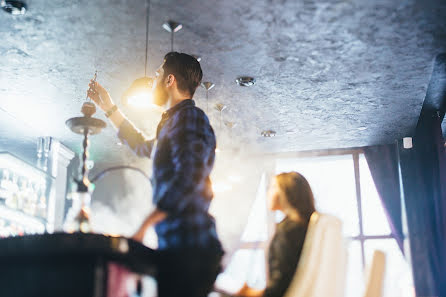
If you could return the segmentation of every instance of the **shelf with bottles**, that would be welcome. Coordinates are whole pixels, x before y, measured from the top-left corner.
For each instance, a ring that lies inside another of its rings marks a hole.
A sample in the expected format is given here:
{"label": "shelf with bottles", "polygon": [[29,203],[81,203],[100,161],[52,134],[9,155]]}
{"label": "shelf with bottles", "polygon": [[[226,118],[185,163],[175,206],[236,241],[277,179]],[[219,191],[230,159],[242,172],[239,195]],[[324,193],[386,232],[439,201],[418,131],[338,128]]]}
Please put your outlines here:
{"label": "shelf with bottles", "polygon": [[[7,210],[8,218],[13,224],[20,226],[21,222],[10,218],[34,218],[41,222],[46,222],[48,215],[48,207],[51,190],[54,178],[49,175],[44,171],[37,168],[25,162],[9,153],[1,152],[0,155],[0,219],[4,218],[5,212]],[[11,211],[18,214],[15,216],[11,215]],[[33,228],[31,225],[28,229]]]}
{"label": "shelf with bottles", "polygon": [[45,231],[45,222],[41,219],[27,215],[21,212],[0,205],[0,238],[3,238],[11,236],[17,236],[37,234],[43,234]]}

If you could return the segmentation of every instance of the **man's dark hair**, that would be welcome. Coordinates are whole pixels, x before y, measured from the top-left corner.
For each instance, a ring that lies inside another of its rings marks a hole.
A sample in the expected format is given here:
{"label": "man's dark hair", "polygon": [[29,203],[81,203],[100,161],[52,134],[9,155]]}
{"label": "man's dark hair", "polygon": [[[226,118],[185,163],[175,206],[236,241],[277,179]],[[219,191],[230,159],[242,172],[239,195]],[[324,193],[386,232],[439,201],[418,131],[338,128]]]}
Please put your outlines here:
{"label": "man's dark hair", "polygon": [[178,89],[185,92],[187,91],[191,97],[194,95],[195,91],[200,84],[203,76],[201,67],[199,62],[194,57],[187,54],[175,52],[170,52],[165,55],[163,68],[164,70],[164,77],[166,77],[170,74],[174,75],[177,81]]}

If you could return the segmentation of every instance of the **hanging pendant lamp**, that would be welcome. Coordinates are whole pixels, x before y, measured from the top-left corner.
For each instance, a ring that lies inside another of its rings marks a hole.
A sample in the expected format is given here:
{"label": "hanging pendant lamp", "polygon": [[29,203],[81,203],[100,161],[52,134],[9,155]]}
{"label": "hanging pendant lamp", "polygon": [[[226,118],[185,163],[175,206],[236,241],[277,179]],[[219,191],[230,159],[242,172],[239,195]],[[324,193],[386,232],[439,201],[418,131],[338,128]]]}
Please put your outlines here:
{"label": "hanging pendant lamp", "polygon": [[214,83],[210,82],[202,82],[201,85],[206,91],[206,113],[209,113],[209,90],[213,88],[215,85]]}
{"label": "hanging pendant lamp", "polygon": [[182,29],[182,24],[171,20],[168,21],[161,26],[168,32],[171,33],[171,52],[175,51],[174,50],[174,34]]}
{"label": "hanging pendant lamp", "polygon": [[153,80],[147,76],[148,52],[149,23],[150,9],[150,0],[147,0],[146,21],[146,32],[145,55],[145,60],[144,77],[136,79],[132,84],[125,92],[122,97],[121,101],[124,106],[128,106],[132,107],[141,108],[154,106],[153,102],[153,98],[152,87]]}

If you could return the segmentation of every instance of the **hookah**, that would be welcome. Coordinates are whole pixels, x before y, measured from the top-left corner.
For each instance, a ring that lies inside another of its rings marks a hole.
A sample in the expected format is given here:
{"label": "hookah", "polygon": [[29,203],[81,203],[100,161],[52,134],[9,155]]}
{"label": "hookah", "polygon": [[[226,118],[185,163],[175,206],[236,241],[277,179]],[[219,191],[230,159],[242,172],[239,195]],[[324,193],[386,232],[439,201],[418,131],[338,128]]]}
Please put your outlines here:
{"label": "hookah", "polygon": [[[90,222],[90,213],[91,193],[89,189],[90,181],[88,177],[88,167],[87,163],[89,154],[88,150],[89,142],[89,136],[98,134],[106,127],[106,123],[99,119],[92,117],[96,112],[96,108],[94,103],[85,101],[83,104],[81,109],[82,117],[74,117],[67,120],[66,125],[73,133],[83,135],[83,145],[81,179],[74,179],[74,181],[77,186],[77,191],[72,194],[73,203],[71,209],[68,211],[66,220],[64,224],[64,231],[69,233],[78,232],[87,233],[91,231]],[[97,75],[97,70],[96,72],[93,81],[96,81]]]}
{"label": "hookah", "polygon": [[[74,181],[77,186],[77,192],[71,193],[72,205],[67,214],[63,228],[65,232],[70,233],[78,232],[87,233],[92,232],[90,223],[91,203],[91,198],[92,192],[89,186],[99,180],[106,176],[107,173],[117,170],[128,169],[138,172],[144,176],[149,183],[151,178],[143,171],[139,168],[125,165],[110,167],[100,172],[91,179],[88,176],[88,158],[89,136],[98,134],[106,127],[106,123],[99,119],[92,117],[96,112],[96,108],[94,103],[88,101],[88,95],[83,104],[81,109],[82,117],[74,117],[67,120],[66,125],[72,132],[83,136],[83,144],[81,179],[74,178]],[[95,82],[97,78],[97,70],[93,80]]]}

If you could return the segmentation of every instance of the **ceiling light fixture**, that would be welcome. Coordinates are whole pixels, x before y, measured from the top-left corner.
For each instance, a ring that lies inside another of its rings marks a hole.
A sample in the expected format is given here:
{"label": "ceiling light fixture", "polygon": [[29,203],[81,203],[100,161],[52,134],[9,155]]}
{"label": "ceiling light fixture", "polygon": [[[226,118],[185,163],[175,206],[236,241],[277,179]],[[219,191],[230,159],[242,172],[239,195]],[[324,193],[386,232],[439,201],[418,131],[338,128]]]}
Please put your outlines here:
{"label": "ceiling light fixture", "polygon": [[202,57],[198,55],[190,55],[193,57],[199,62],[202,60]]}
{"label": "ceiling light fixture", "polygon": [[220,120],[219,129],[221,132],[222,124],[222,115],[223,109],[224,111],[227,107],[227,106],[221,103],[217,103],[215,106],[215,108],[220,114]]}
{"label": "ceiling light fixture", "polygon": [[272,137],[276,136],[276,131],[272,130],[265,130],[261,132],[261,135],[264,137]]}
{"label": "ceiling light fixture", "polygon": [[249,87],[254,85],[256,81],[255,78],[247,76],[240,76],[242,77],[238,77],[235,81],[239,86]]}
{"label": "ceiling light fixture", "polygon": [[22,15],[26,13],[27,9],[27,5],[25,1],[15,0],[0,0],[0,5],[4,11],[13,15]]}
{"label": "ceiling light fixture", "polygon": [[150,9],[150,0],[147,0],[146,6],[146,32],[145,55],[145,60],[144,77],[136,79],[132,84],[125,92],[122,97],[121,101],[123,105],[128,106],[139,108],[146,108],[154,106],[152,95],[153,97],[152,89],[153,79],[147,76],[148,54],[149,23]]}
{"label": "ceiling light fixture", "polygon": [[171,33],[171,52],[175,51],[174,50],[174,34],[182,29],[182,24],[171,20],[168,21],[161,26],[168,32]]}
{"label": "ceiling light fixture", "polygon": [[201,85],[206,91],[206,113],[209,113],[209,103],[208,105],[209,99],[209,90],[211,90],[214,86],[215,88],[215,84],[211,82],[202,82]]}

